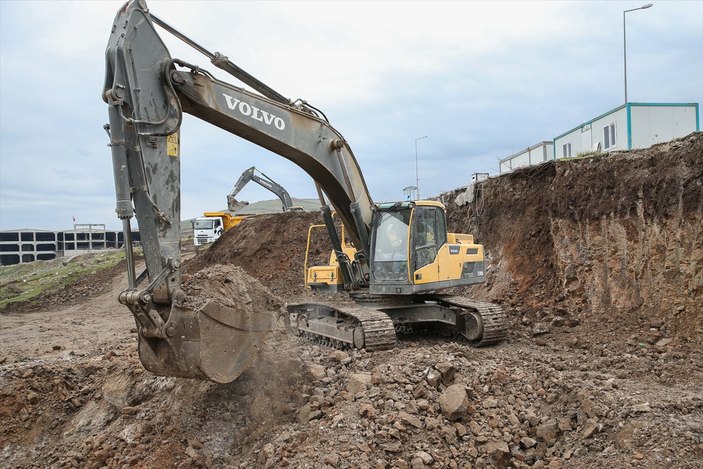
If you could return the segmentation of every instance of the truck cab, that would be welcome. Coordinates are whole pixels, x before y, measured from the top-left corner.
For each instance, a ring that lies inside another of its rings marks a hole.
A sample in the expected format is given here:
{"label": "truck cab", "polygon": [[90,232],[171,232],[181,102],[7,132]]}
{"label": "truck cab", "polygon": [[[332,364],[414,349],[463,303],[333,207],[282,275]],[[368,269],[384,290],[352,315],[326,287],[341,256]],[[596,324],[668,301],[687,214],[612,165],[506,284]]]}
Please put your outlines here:
{"label": "truck cab", "polygon": [[215,242],[221,235],[224,231],[224,225],[222,217],[198,217],[193,221],[194,239],[194,245],[197,246]]}

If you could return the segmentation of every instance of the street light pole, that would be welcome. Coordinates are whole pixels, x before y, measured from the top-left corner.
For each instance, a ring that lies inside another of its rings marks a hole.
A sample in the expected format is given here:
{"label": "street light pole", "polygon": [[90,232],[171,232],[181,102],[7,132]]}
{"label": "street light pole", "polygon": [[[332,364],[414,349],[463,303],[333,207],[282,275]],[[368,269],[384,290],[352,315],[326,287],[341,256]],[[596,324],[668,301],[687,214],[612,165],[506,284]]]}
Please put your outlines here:
{"label": "street light pole", "polygon": [[416,199],[417,201],[420,197],[419,188],[419,180],[418,161],[418,148],[417,143],[419,140],[427,138],[427,136],[423,136],[415,139],[415,145],[416,167]]}
{"label": "street light pole", "polygon": [[650,3],[640,7],[623,11],[623,40],[624,48],[623,46],[624,56],[624,81],[625,103],[629,102],[628,101],[627,90],[627,70],[626,47],[626,13],[639,10],[648,9],[654,5]]}

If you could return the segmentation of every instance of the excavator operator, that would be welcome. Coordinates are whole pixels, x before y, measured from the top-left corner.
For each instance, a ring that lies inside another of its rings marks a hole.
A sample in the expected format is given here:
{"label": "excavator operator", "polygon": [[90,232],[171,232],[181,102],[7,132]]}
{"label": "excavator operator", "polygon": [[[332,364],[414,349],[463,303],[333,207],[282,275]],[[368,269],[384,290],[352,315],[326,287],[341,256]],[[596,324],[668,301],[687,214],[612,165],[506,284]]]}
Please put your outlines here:
{"label": "excavator operator", "polygon": [[407,260],[407,225],[404,224],[399,220],[395,218],[391,218],[388,223],[385,232],[386,237],[385,242],[380,243],[382,259],[388,261]]}

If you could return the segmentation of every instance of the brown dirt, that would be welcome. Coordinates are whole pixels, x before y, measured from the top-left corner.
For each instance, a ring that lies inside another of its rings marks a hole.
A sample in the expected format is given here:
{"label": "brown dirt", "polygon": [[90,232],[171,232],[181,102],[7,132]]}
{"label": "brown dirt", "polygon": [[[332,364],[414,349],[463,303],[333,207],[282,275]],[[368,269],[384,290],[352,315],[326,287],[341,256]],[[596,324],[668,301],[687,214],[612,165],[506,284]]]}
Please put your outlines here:
{"label": "brown dirt", "polygon": [[700,342],[703,332],[703,156],[703,134],[698,134],[640,151],[615,153],[607,156],[549,163],[522,170],[482,183],[476,204],[459,207],[453,201],[459,191],[445,196],[449,206],[449,225],[451,229],[472,231],[485,245],[492,263],[487,284],[469,290],[473,294],[512,305],[517,318],[527,325],[565,317],[584,322],[583,330],[615,330],[634,341],[650,341],[667,334]]}
{"label": "brown dirt", "polygon": [[[253,367],[233,383],[225,385],[149,375],[140,365],[136,353],[134,321],[115,298],[126,282],[124,274],[116,276],[104,293],[91,292],[85,301],[63,305],[47,297],[37,302],[37,310],[24,309],[0,316],[0,464],[4,467],[484,467],[584,468],[597,467],[699,467],[703,456],[703,235],[703,133],[644,150],[547,164],[486,181],[475,204],[459,206],[453,202],[458,192],[444,195],[451,230],[473,232],[486,247],[491,262],[487,284],[459,291],[502,303],[513,325],[509,341],[496,347],[474,350],[461,341],[419,336],[400,342],[395,350],[376,352],[330,350],[302,341],[281,322],[262,347]],[[318,221],[318,215],[294,213],[250,218],[188,264],[185,281],[197,287],[197,271],[213,263],[238,265],[277,294],[272,296],[245,274],[237,274],[257,310],[274,309],[302,293],[303,255],[308,225]],[[465,390],[468,402],[451,420],[445,410],[450,384]],[[329,247],[320,247],[315,256],[326,261]]]}
{"label": "brown dirt", "polygon": [[[186,272],[193,273],[208,265],[217,264],[230,264],[241,267],[249,274],[256,278],[276,294],[302,293],[304,289],[304,266],[308,232],[309,226],[323,223],[320,213],[289,212],[275,215],[261,215],[247,218],[235,229],[229,230],[208,249],[191,260],[186,266]],[[331,249],[325,228],[319,228],[312,231],[309,265],[319,265],[328,263]]]}
{"label": "brown dirt", "polygon": [[223,306],[244,312],[271,311],[277,311],[283,309],[283,302],[259,282],[246,273],[242,268],[230,265],[215,265],[206,266],[192,274],[183,275],[182,288],[187,296],[184,305],[190,308],[197,309],[201,307],[208,301],[213,301]]}

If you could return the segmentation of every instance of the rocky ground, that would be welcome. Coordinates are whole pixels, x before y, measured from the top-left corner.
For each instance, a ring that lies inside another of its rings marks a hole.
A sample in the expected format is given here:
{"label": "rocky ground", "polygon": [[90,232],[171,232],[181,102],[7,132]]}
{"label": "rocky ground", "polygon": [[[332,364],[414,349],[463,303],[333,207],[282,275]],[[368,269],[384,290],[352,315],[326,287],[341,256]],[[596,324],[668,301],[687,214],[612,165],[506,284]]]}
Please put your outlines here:
{"label": "rocky ground", "polygon": [[[703,138],[700,134],[658,148],[599,158],[554,163],[487,182],[481,204],[455,205],[456,193],[444,195],[452,230],[475,232],[492,259],[487,285],[455,292],[502,303],[512,325],[509,339],[501,345],[477,350],[461,340],[425,335],[403,335],[396,348],[388,351],[334,350],[309,343],[292,332],[282,318],[257,354],[252,367],[233,383],[223,384],[154,376],[143,369],[137,357],[134,320],[115,298],[126,283],[125,274],[90,274],[58,295],[42,297],[29,307],[0,311],[0,466],[5,467],[355,467],[359,468],[528,467],[700,467],[703,460],[703,322],[702,300]],[[239,293],[270,313],[280,313],[280,304],[307,296],[301,285],[307,227],[318,220],[314,213],[251,218],[186,265],[186,282],[193,282],[202,268],[215,264],[236,265]],[[590,199],[568,194],[581,170],[593,186]],[[327,258],[326,247],[317,249],[314,262]],[[90,294],[70,296],[71,289]]]}

